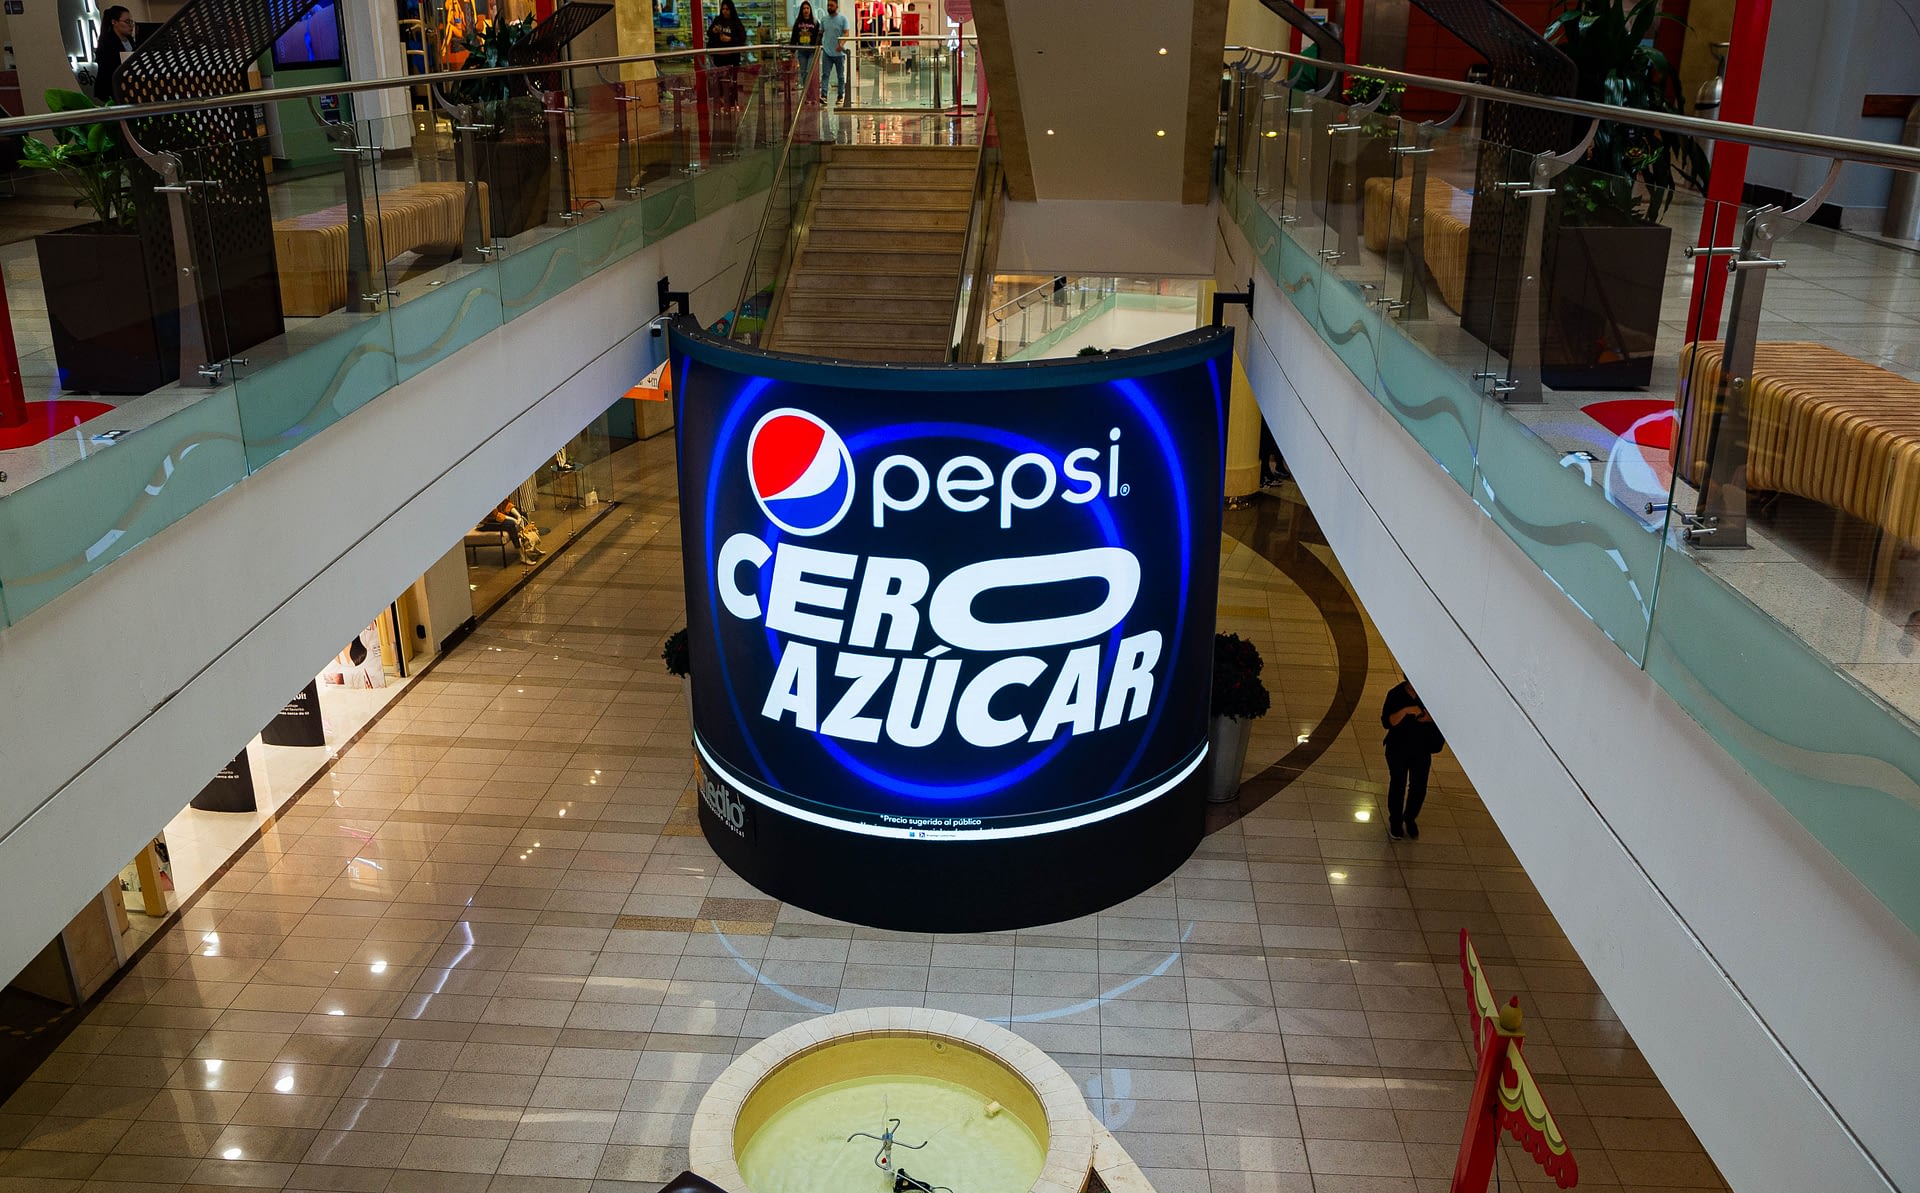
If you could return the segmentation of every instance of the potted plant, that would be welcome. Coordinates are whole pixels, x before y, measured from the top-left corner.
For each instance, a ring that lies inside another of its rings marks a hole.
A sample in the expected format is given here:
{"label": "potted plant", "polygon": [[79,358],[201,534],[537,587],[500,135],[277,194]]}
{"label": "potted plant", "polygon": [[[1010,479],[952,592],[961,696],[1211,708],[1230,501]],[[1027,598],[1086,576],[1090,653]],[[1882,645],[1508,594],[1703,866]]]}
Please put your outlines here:
{"label": "potted plant", "polygon": [[686,628],[681,628],[668,636],[663,645],[661,657],[669,673],[681,679],[691,713],[692,698],[690,673],[691,667],[688,632]]}
{"label": "potted plant", "polygon": [[[49,130],[46,140],[28,136],[21,141],[22,165],[55,173],[75,188],[75,206],[91,210],[94,221],[34,238],[55,356],[64,388],[78,393],[145,394],[174,379],[178,354],[168,349],[177,339],[177,314],[171,301],[159,301],[135,224],[135,205],[152,186],[151,174],[133,158],[115,123],[95,123]],[[50,112],[90,111],[102,107],[87,95],[72,90],[48,89],[43,96]]]}
{"label": "potted plant", "polygon": [[1235,634],[1217,633],[1215,637],[1214,661],[1210,710],[1212,718],[1209,735],[1211,768],[1208,799],[1213,802],[1229,802],[1236,798],[1247,752],[1251,720],[1264,716],[1270,710],[1271,696],[1260,677],[1264,663],[1255,645]]}
{"label": "potted plant", "polygon": [[[479,171],[487,186],[492,235],[508,238],[546,221],[551,163],[542,104],[530,93],[527,76],[515,75],[470,80],[449,87],[449,99],[474,106],[475,123],[492,129],[475,145]],[[498,19],[466,35],[460,44],[466,53],[461,69],[469,70],[525,65],[524,51],[531,41],[538,21],[532,14],[518,21]]]}
{"label": "potted plant", "polygon": [[1377,177],[1391,178],[1400,164],[1389,151],[1397,136],[1398,122],[1395,115],[1404,84],[1361,73],[1345,75],[1346,82],[1340,93],[1342,102],[1352,107],[1365,105],[1379,99],[1378,106],[1351,119],[1362,130],[1350,135],[1359,137],[1350,179],[1339,179],[1339,173],[1344,170],[1343,141],[1337,138],[1329,143],[1334,158],[1335,186],[1344,187],[1350,183],[1350,190],[1332,196],[1357,205],[1363,203],[1367,181]]}
{"label": "potted plant", "polygon": [[[1694,138],[1615,122],[1602,122],[1584,160],[1559,178],[1560,220],[1544,248],[1542,272],[1544,317],[1542,381],[1557,388],[1644,388],[1650,381],[1672,230],[1659,222],[1680,183],[1703,187],[1709,163]],[[1577,98],[1652,112],[1677,114],[1684,110],[1676,71],[1650,40],[1659,21],[1674,19],[1654,0],[1565,0],[1545,35],[1576,64],[1579,74]]]}

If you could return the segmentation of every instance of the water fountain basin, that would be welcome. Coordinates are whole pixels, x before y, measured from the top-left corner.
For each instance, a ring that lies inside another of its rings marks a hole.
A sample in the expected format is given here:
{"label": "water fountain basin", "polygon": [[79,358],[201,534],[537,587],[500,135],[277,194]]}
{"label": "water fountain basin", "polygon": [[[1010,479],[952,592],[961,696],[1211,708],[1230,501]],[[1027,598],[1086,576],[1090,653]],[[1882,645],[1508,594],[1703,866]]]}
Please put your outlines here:
{"label": "water fountain basin", "polygon": [[1092,1167],[1097,1126],[1073,1079],[1040,1049],[998,1026],[953,1012],[916,1008],[872,1008],[830,1014],[791,1026],[747,1050],[715,1081],[698,1107],[690,1139],[690,1169],[733,1193],[839,1193],[868,1188],[879,1193],[891,1187],[888,1173],[876,1167],[877,1139],[845,1139],[855,1131],[876,1135],[885,1129],[885,1115],[901,1119],[892,1166],[957,1193],[1081,1193]]}

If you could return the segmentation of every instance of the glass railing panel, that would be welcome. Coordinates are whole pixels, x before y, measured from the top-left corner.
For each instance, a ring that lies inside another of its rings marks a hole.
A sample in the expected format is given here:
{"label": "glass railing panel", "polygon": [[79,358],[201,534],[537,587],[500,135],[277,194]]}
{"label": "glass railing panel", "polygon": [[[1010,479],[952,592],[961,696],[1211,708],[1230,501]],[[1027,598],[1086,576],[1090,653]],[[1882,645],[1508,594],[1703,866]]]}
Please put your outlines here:
{"label": "glass railing panel", "polygon": [[803,208],[817,178],[822,157],[820,105],[818,97],[820,55],[808,54],[804,74],[798,60],[788,60],[770,75],[769,109],[784,129],[791,130],[790,139],[769,151],[774,156],[766,203],[749,245],[730,332],[734,336],[756,345],[765,345],[768,324],[783,312],[784,283],[799,247],[796,237]]}
{"label": "glass railing panel", "polygon": [[[453,185],[417,186],[407,165],[387,166],[382,123],[340,119],[312,125],[254,147],[257,153],[289,166],[288,177],[269,186],[274,261],[269,275],[279,306],[278,334],[254,341],[263,328],[237,334],[222,375],[236,387],[249,471],[265,465],[398,383],[389,305],[392,274],[428,253],[457,250],[462,201]],[[270,297],[255,289],[259,262],[224,253],[222,239],[215,239],[202,274],[223,297],[252,293],[256,302]],[[245,212],[221,214],[217,199],[208,198],[215,220],[247,219]],[[219,309],[231,313],[240,304],[231,300]],[[322,109],[323,119],[340,111]]]}
{"label": "glass railing panel", "polygon": [[[161,320],[162,351],[174,355],[183,333],[188,341],[186,375],[141,393],[112,395],[114,406],[68,407],[63,413],[80,420],[37,446],[23,468],[12,468],[5,496],[0,496],[0,599],[9,622],[17,622],[240,480],[247,472],[236,393],[231,384],[209,381],[196,366],[204,342],[224,343],[225,327],[207,327],[199,338],[190,320]],[[214,241],[211,204],[185,203],[186,236],[205,244]],[[177,301],[162,293],[155,300],[177,314]]]}
{"label": "glass railing panel", "polygon": [[1556,175],[1530,156],[1514,154],[1504,180],[1528,183],[1511,191],[1505,244],[1519,245],[1494,301],[1512,311],[1505,333],[1504,372],[1490,382],[1478,440],[1475,499],[1567,596],[1637,663],[1643,660],[1658,576],[1671,411],[1671,363],[1678,351],[1678,337],[1669,333],[1661,371],[1654,368],[1661,313],[1684,314],[1685,261],[1675,249],[1673,229],[1657,217],[1679,218],[1668,193],[1658,190],[1636,207],[1596,213],[1588,198],[1603,191],[1626,194],[1608,177],[1576,165]]}
{"label": "glass railing panel", "polygon": [[1327,272],[1319,293],[1319,322],[1330,345],[1348,367],[1371,390],[1378,391],[1379,348],[1388,274],[1385,254],[1370,250],[1363,238],[1363,197],[1369,189],[1392,191],[1403,157],[1393,153],[1398,121],[1352,104],[1341,110],[1327,132],[1327,180],[1325,218],[1320,251]]}
{"label": "glass railing panel", "polygon": [[1327,193],[1332,180],[1331,128],[1344,117],[1345,105],[1300,91],[1288,92],[1286,136],[1286,163],[1282,175],[1281,208],[1274,218],[1286,230],[1288,239],[1302,251],[1310,267],[1297,269],[1284,277],[1283,284],[1298,309],[1316,329],[1323,329],[1320,307],[1320,289],[1325,273],[1325,257],[1330,228],[1327,216]]}
{"label": "glass railing panel", "polygon": [[1915,358],[1920,259],[1908,251],[1785,219],[1778,210],[1712,208],[1744,256],[1785,263],[1730,273],[1723,258],[1702,263],[1671,393],[1676,400],[1671,521],[1647,666],[1650,673],[1828,849],[1909,926],[1920,931],[1920,705],[1912,658],[1920,645],[1920,566],[1909,544],[1920,537],[1920,497],[1903,443],[1920,417],[1920,359]]}
{"label": "glass railing panel", "polygon": [[1381,333],[1378,396],[1443,470],[1465,490],[1472,486],[1473,457],[1481,420],[1483,382],[1473,377],[1487,368],[1487,345],[1463,332],[1460,313],[1465,300],[1469,234],[1474,212],[1477,162],[1482,148],[1477,138],[1401,120],[1392,150],[1401,163],[1390,187],[1384,179],[1367,181],[1363,195],[1362,242],[1365,251],[1379,254],[1387,267],[1383,290],[1391,315]]}

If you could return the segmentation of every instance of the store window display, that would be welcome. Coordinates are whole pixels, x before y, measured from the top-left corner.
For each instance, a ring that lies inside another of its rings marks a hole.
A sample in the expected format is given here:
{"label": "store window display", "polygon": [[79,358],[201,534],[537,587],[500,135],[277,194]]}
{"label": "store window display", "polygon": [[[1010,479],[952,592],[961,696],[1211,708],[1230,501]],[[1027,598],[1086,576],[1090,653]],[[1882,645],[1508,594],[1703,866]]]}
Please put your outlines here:
{"label": "store window display", "polygon": [[530,568],[536,567],[605,513],[612,496],[609,431],[604,414],[569,441],[479,520],[466,538],[468,575],[476,613],[483,613],[523,579]]}

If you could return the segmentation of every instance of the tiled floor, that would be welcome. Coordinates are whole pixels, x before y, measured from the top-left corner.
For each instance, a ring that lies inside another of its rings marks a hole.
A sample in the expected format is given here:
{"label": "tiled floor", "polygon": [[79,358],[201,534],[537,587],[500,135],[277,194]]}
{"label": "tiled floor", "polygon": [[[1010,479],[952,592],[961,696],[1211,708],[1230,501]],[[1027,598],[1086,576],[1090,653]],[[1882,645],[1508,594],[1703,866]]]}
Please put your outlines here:
{"label": "tiled floor", "polygon": [[[1059,1059],[1163,1193],[1375,1193],[1445,1189],[1470,1074],[1454,934],[1470,928],[1500,995],[1519,994],[1528,1014],[1528,1055],[1580,1159],[1583,1189],[1724,1188],[1450,758],[1441,757],[1420,843],[1390,845],[1380,820],[1381,762],[1373,711],[1398,672],[1350,596],[1303,506],[1271,495],[1235,520],[1223,553],[1222,626],[1253,637],[1266,654],[1277,707],[1256,734],[1245,796],[1174,877],[1125,904],[1079,921],[980,937],[913,936],[836,923],[768,899],[718,865],[694,821],[688,729],[679,683],[658,666],[658,643],[682,616],[670,441],[655,440],[615,457],[621,506],[505,602],[477,632],[426,674],[208,889],[0,1111],[0,1189],[52,1193],[245,1187],[306,1190],[609,1191],[655,1185],[684,1166],[691,1114],[707,1082],[754,1040],[820,1011],[875,1005],[946,1007],[1006,1023]],[[1502,1184],[1536,1183],[1537,1169],[1510,1148]]]}

